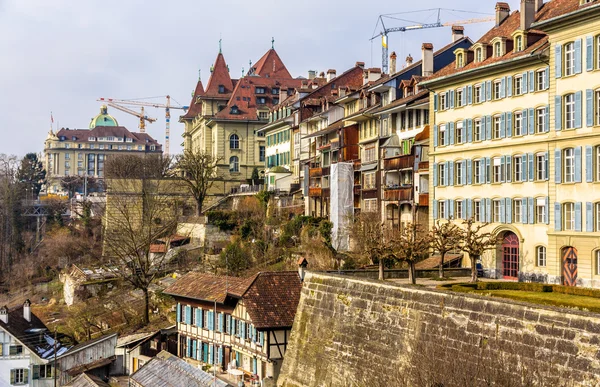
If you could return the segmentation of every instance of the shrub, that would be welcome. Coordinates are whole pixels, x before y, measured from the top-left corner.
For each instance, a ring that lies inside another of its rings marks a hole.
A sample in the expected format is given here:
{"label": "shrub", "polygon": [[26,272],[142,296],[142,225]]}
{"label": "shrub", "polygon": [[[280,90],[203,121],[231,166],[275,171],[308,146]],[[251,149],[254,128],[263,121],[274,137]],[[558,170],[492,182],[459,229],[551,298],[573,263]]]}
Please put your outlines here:
{"label": "shrub", "polygon": [[230,212],[218,211],[208,211],[207,214],[208,222],[219,228],[222,231],[229,231],[234,230],[237,226],[237,220],[234,214]]}

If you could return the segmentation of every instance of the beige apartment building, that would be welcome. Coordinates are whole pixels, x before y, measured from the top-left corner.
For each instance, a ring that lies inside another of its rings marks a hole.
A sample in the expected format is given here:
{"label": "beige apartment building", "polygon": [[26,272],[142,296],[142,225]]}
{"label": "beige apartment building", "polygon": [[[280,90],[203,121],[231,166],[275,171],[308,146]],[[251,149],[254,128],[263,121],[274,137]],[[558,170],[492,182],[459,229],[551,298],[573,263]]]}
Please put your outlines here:
{"label": "beige apartment building", "polygon": [[600,192],[598,188],[600,165],[600,89],[600,38],[596,26],[600,20],[600,5],[596,2],[573,0],[561,1],[521,0],[519,11],[511,12],[508,3],[496,3],[496,25],[471,47],[455,51],[455,62],[438,72],[420,85],[431,91],[431,121],[433,128],[430,145],[430,162],[432,166],[430,219],[464,219],[473,217],[476,221],[489,223],[487,229],[503,239],[498,249],[485,253],[481,260],[487,274],[492,277],[580,286],[600,287]]}

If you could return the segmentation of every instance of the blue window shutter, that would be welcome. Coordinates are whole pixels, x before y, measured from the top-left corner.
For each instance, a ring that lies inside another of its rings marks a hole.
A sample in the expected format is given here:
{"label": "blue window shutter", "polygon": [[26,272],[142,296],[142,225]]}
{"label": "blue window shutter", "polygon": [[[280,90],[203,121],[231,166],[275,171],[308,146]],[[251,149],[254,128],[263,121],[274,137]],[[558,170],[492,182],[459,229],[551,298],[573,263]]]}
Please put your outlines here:
{"label": "blue window shutter", "polygon": [[506,115],[506,137],[512,137],[512,121],[513,117],[512,116],[512,112],[507,112]]}
{"label": "blue window shutter", "polygon": [[467,184],[470,185],[472,184],[472,160],[470,159],[469,158],[466,162],[466,172]]}
{"label": "blue window shutter", "polygon": [[555,231],[561,231],[562,227],[561,216],[561,207],[560,203],[555,203],[554,208],[554,227]]}
{"label": "blue window shutter", "polygon": [[473,89],[472,85],[469,85],[467,88],[467,104],[470,105],[473,103]]}
{"label": "blue window shutter", "polygon": [[448,203],[446,204],[447,210],[447,219],[453,219],[454,217],[454,200],[450,199],[449,198],[446,202]]}
{"label": "blue window shutter", "polygon": [[500,88],[500,98],[505,98],[506,86],[506,77],[502,77],[500,83],[501,83]]}
{"label": "blue window shutter", "polygon": [[528,79],[527,72],[523,72],[525,73],[522,73],[522,93],[528,93]]}
{"label": "blue window shutter", "polygon": [[575,205],[575,231],[580,232],[582,231],[582,203],[580,202],[576,202]]}
{"label": "blue window shutter", "polygon": [[586,232],[593,232],[594,230],[593,208],[593,203],[587,201],[586,206]]}
{"label": "blue window shutter", "polygon": [[472,218],[472,199],[467,199],[464,201],[466,204],[466,219],[468,219]]}
{"label": "blue window shutter", "polygon": [[534,208],[535,210],[534,203],[534,198],[530,197],[528,199],[527,197],[528,207],[528,218],[529,224],[533,224],[535,220],[535,213]]}
{"label": "blue window shutter", "polygon": [[434,147],[438,147],[438,125],[434,125],[433,127],[434,131],[433,136]]}
{"label": "blue window shutter", "polygon": [[437,187],[438,185],[438,166],[437,164],[433,164],[433,183],[434,187]]}
{"label": "blue window shutter", "polygon": [[491,183],[490,163],[490,158],[486,156],[485,160],[486,164],[485,169],[486,181],[488,184]]}
{"label": "blue window shutter", "polygon": [[486,207],[485,203],[485,199],[481,199],[480,202],[480,222],[485,222],[486,220],[486,213],[485,209]]}
{"label": "blue window shutter", "polygon": [[581,183],[582,181],[582,148],[583,147],[579,146],[574,148],[575,158],[575,182],[577,183]]}
{"label": "blue window shutter", "polygon": [[545,121],[544,132],[548,133],[549,132],[550,116],[549,111],[550,113],[550,105],[547,105],[545,109]]}
{"label": "blue window shutter", "polygon": [[223,350],[221,346],[219,346],[218,349],[218,356],[217,363],[219,364],[223,364]]}
{"label": "blue window shutter", "polygon": [[554,165],[555,169],[555,183],[561,183],[561,179],[562,165],[561,158],[562,154],[560,149],[556,148],[558,149],[555,149],[555,161]]}
{"label": "blue window shutter", "polygon": [[197,308],[196,311],[196,319],[195,317],[196,326],[201,327],[202,327],[202,310],[201,308]]}
{"label": "blue window shutter", "polygon": [[555,63],[555,77],[559,79],[562,75],[562,47],[560,44],[556,44],[555,47],[555,59],[554,57]]}
{"label": "blue window shutter", "polygon": [[513,77],[511,76],[507,76],[507,95],[508,97],[512,97],[513,81]]}
{"label": "blue window shutter", "polygon": [[188,337],[186,339],[186,357],[190,358],[191,357],[192,349],[191,343],[191,339],[192,338]]}
{"label": "blue window shutter", "polygon": [[473,141],[473,123],[472,119],[468,119],[464,121],[466,121],[467,135],[467,142],[469,143]]}
{"label": "blue window shutter", "polygon": [[486,101],[486,83],[484,80],[481,85],[481,101]]}
{"label": "blue window shutter", "polygon": [[244,339],[248,338],[247,337],[246,322],[242,322],[242,338]]}
{"label": "blue window shutter", "polygon": [[532,153],[528,153],[528,180],[530,181],[534,181],[534,154]]}
{"label": "blue window shutter", "polygon": [[521,160],[521,168],[522,172],[521,181],[524,182],[528,181],[528,158],[527,154],[523,154]]}
{"label": "blue window shutter", "polygon": [[545,152],[545,173],[544,180],[549,180],[549,151]]}
{"label": "blue window shutter", "polygon": [[506,137],[506,113],[502,113],[500,116],[500,138],[502,138]]}
{"label": "blue window shutter", "polygon": [[449,161],[448,164],[448,184],[446,185],[450,186],[454,186],[455,185],[454,180],[454,163],[453,161]]}
{"label": "blue window shutter", "polygon": [[433,219],[438,219],[438,202],[437,200],[433,200]]}
{"label": "blue window shutter", "polygon": [[462,104],[463,106],[467,104],[467,86],[463,87],[462,98]]}
{"label": "blue window shutter", "polygon": [[511,182],[512,178],[512,168],[511,166],[512,158],[509,154],[509,156],[506,156],[506,163],[505,176],[506,182]]}
{"label": "blue window shutter", "polygon": [[562,128],[562,96],[555,96],[555,130],[561,130]]}
{"label": "blue window shutter", "polygon": [[450,108],[454,108],[455,104],[454,103],[455,94],[454,90],[450,90],[449,95],[449,99],[450,105],[449,103]]}
{"label": "blue window shutter", "polygon": [[491,200],[490,198],[486,198],[485,200],[486,204],[486,222],[490,223],[491,221],[491,217],[492,213],[491,208]]}
{"label": "blue window shutter", "polygon": [[491,101],[492,97],[492,94],[491,81],[486,81],[486,99],[487,101]]}
{"label": "blue window shutter", "polygon": [[183,306],[179,303],[177,303],[176,313],[177,315],[176,320],[177,318],[177,322],[183,322],[181,318],[181,309]]}
{"label": "blue window shutter", "polygon": [[[531,136],[532,135],[535,133],[535,125],[534,114],[534,110],[533,108],[529,108],[528,111],[528,132]],[[524,119],[526,119],[525,116]]]}
{"label": "blue window shutter", "polygon": [[575,59],[574,57],[575,65],[575,74],[580,74],[582,71],[582,39],[576,39],[574,43],[574,47]]}
{"label": "blue window shutter", "polygon": [[586,71],[590,71],[594,70],[594,62],[593,43],[594,39],[593,36],[587,36],[586,39]]}
{"label": "blue window shutter", "polygon": [[549,82],[550,81],[549,68],[551,67],[547,66],[545,70],[545,90],[549,89]]}
{"label": "blue window shutter", "polygon": [[510,198],[505,198],[505,205],[506,219],[505,219],[508,224],[512,223],[512,199]]}
{"label": "blue window shutter", "polygon": [[594,107],[593,94],[593,90],[587,88],[586,93],[586,126],[590,127],[594,126]]}
{"label": "blue window shutter", "polygon": [[575,128],[581,128],[582,126],[582,91],[577,91],[575,94],[575,113],[574,111],[575,117]]}
{"label": "blue window shutter", "polygon": [[530,70],[529,73],[529,92],[531,93],[535,91],[534,70]]}
{"label": "blue window shutter", "polygon": [[449,141],[449,145],[454,145],[455,136],[454,127],[455,127],[454,122],[450,122],[449,124],[448,122],[448,127]]}
{"label": "blue window shutter", "polygon": [[528,111],[527,109],[523,109],[521,112],[521,120],[522,130],[521,130],[523,134],[527,134],[529,133],[528,122]]}
{"label": "blue window shutter", "polygon": [[223,332],[225,331],[225,321],[224,314],[222,313],[220,313],[220,331]]}
{"label": "blue window shutter", "polygon": [[193,340],[192,343],[192,357],[193,359],[197,359],[198,358],[197,353],[197,345],[198,341],[197,340]]}
{"label": "blue window shutter", "polygon": [[527,198],[522,198],[521,201],[521,219],[523,224],[527,224],[528,222],[528,203]]}
{"label": "blue window shutter", "polygon": [[190,306],[186,306],[186,324],[190,325],[191,323],[191,308]]}
{"label": "blue window shutter", "polygon": [[492,120],[491,119],[492,117],[488,115],[487,117],[486,115],[486,138],[487,140],[491,140],[492,128],[492,123],[491,125]]}
{"label": "blue window shutter", "polygon": [[549,209],[550,203],[548,195],[545,199],[545,211],[546,217],[545,215],[546,220],[546,224],[550,224],[549,212],[551,211]]}
{"label": "blue window shutter", "polygon": [[[500,180],[501,183],[504,183],[506,179],[506,160],[507,156],[501,156],[501,168],[503,172],[501,175]],[[510,157],[509,155],[508,157]]]}
{"label": "blue window shutter", "polygon": [[593,150],[592,146],[588,145],[587,145],[585,149],[586,165],[586,182],[593,182]]}
{"label": "blue window shutter", "polygon": [[506,223],[505,205],[505,201],[504,199],[500,199],[500,223]]}
{"label": "blue window shutter", "polygon": [[433,106],[434,112],[436,112],[438,111],[438,95],[439,94],[435,93],[433,95],[433,102],[434,108]]}

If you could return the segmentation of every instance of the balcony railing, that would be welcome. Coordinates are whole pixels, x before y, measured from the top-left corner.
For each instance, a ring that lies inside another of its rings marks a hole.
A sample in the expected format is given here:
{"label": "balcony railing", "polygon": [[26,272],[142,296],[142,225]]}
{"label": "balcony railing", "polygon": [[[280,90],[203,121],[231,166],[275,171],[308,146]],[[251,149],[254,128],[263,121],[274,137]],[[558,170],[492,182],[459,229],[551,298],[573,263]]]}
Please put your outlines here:
{"label": "balcony railing", "polygon": [[427,161],[423,161],[418,164],[418,167],[419,171],[425,171],[429,170],[429,162]]}
{"label": "balcony railing", "polygon": [[418,201],[419,206],[429,206],[429,194],[427,193],[423,193],[419,194],[419,203]]}
{"label": "balcony railing", "polygon": [[326,176],[330,174],[330,168],[328,165],[327,167],[311,168],[309,170],[309,177],[313,178],[316,177]]}
{"label": "balcony railing", "polygon": [[309,197],[329,197],[330,192],[330,188],[313,187],[309,187]]}
{"label": "balcony railing", "polygon": [[384,170],[394,170],[405,169],[410,168],[410,169],[414,168],[414,162],[415,158],[414,155],[405,155],[401,156],[397,156],[390,158],[384,159]]}
{"label": "balcony railing", "polygon": [[413,186],[408,186],[410,187],[390,188],[384,190],[384,201],[411,201],[413,198]]}
{"label": "balcony railing", "polygon": [[360,195],[361,191],[361,186],[362,188],[361,184],[355,184],[354,187],[354,195]]}

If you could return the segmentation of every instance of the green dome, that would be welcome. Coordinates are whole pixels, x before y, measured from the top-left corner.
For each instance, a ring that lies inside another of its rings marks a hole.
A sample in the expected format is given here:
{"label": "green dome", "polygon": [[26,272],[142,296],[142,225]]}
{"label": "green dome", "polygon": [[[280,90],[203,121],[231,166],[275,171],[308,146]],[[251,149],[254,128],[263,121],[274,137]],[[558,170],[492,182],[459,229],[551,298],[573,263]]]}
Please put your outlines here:
{"label": "green dome", "polygon": [[106,105],[102,105],[100,109],[100,113],[90,121],[89,129],[93,129],[97,126],[110,126],[114,127],[119,125],[115,118],[108,114]]}

